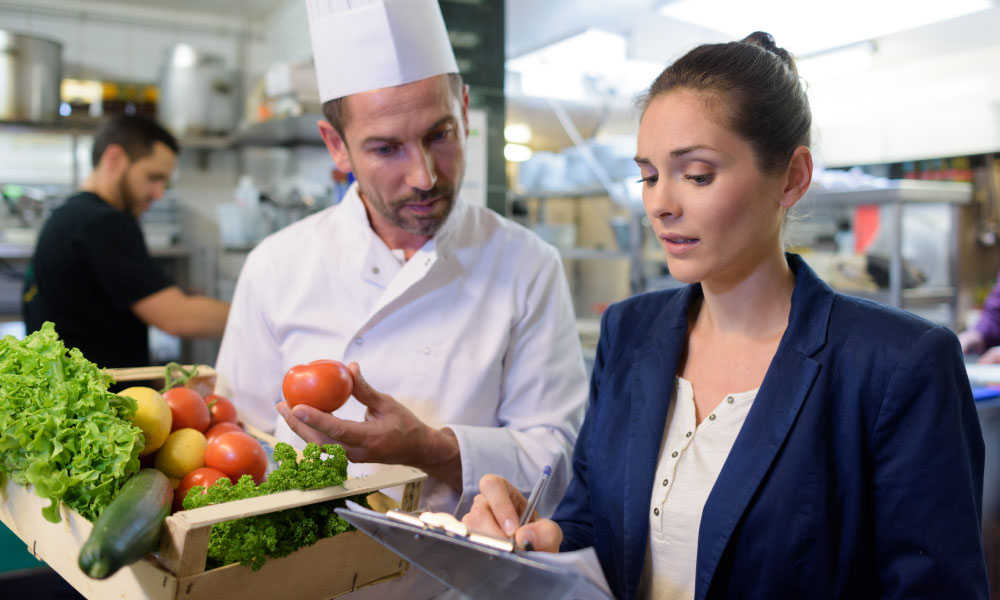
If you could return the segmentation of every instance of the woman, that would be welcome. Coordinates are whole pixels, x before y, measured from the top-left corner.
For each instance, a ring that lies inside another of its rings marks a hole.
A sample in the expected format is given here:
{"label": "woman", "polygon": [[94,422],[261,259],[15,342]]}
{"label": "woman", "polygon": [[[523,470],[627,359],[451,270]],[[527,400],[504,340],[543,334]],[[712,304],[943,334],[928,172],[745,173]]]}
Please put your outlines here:
{"label": "woman", "polygon": [[899,310],[831,291],[798,256],[782,252],[781,233],[785,214],[805,193],[811,180],[810,109],[790,55],[759,31],[740,42],[699,46],[662,72],[643,99],[636,161],[642,173],[644,206],[674,276],[690,286],[633,297],[610,307],[604,315],[592,380],[589,410],[574,452],[574,479],[553,518],[515,527],[525,499],[504,480],[487,475],[466,524],[495,535],[515,535],[518,543],[552,551],[594,547],[614,594],[620,598],[987,598],[987,583],[980,533],[984,446],[957,339],[951,331]]}

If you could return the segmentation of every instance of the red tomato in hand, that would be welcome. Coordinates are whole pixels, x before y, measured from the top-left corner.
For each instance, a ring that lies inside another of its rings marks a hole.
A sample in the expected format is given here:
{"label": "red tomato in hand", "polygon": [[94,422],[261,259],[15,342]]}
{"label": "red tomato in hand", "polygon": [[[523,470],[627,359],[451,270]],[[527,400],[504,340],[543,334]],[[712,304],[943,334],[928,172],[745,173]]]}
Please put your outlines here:
{"label": "red tomato in hand", "polygon": [[282,387],[283,394],[289,407],[293,407],[299,404],[305,404],[326,412],[333,412],[342,406],[351,394],[353,383],[350,371],[342,363],[331,360],[318,360],[305,365],[297,365],[288,370],[284,377]]}
{"label": "red tomato in hand", "polygon": [[175,492],[173,503],[173,512],[183,510],[182,503],[188,492],[192,487],[199,486],[207,487],[217,482],[221,477],[231,481],[227,475],[217,469],[206,467],[202,467],[192,471],[183,478]]}
{"label": "red tomato in hand", "polygon": [[187,428],[191,428],[203,433],[208,429],[211,419],[209,410],[200,394],[188,388],[178,387],[169,390],[162,395],[171,409],[173,420],[171,431]]}
{"label": "red tomato in hand", "polygon": [[210,415],[210,427],[211,427],[223,422],[238,423],[238,418],[237,412],[233,403],[223,396],[215,394],[211,394],[203,398],[209,409]]}
{"label": "red tomato in hand", "polygon": [[266,453],[258,441],[246,433],[240,432],[223,432],[208,444],[205,455],[205,462],[206,466],[222,471],[235,482],[244,474],[250,474],[258,485],[263,481],[267,465]]}
{"label": "red tomato in hand", "polygon": [[211,426],[205,433],[206,442],[210,443],[217,437],[223,433],[231,431],[242,432],[244,431],[237,423],[223,422]]}

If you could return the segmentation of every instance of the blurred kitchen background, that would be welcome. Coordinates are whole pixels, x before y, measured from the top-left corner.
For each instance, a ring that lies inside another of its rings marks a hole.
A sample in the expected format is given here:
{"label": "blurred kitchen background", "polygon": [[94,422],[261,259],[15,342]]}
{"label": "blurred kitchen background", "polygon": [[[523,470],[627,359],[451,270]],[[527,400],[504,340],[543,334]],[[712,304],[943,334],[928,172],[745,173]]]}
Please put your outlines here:
{"label": "blurred kitchen background", "polygon": [[[789,243],[837,288],[896,304],[957,329],[972,321],[1000,266],[1000,35],[1000,5],[993,0],[812,2],[712,0],[440,0],[451,39],[472,94],[470,157],[463,194],[528,226],[560,249],[571,282],[582,339],[592,347],[600,314],[606,305],[637,292],[676,285],[643,216],[633,157],[637,120],[633,99],[668,62],[698,43],[733,40],[761,28],[796,55],[814,112],[815,181],[790,230]],[[131,112],[154,115],[181,138],[181,166],[168,194],[141,219],[152,252],[187,290],[229,299],[245,255],[264,235],[339,201],[351,177],[336,170],[316,131],[320,108],[311,62],[304,3],[299,0],[101,0],[2,0],[0,14],[0,331],[21,336],[20,281],[42,221],[88,175],[91,139],[100,117]],[[156,361],[214,362],[217,341],[184,342],[157,332],[152,341]]]}

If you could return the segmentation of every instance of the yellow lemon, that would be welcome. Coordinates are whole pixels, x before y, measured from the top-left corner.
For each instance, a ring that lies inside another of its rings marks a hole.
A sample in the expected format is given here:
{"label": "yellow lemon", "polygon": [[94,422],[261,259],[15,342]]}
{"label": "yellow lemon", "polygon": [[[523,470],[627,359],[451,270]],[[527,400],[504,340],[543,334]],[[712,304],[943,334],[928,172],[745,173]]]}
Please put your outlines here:
{"label": "yellow lemon", "polygon": [[172,414],[168,404],[161,394],[152,388],[135,386],[119,392],[119,395],[130,397],[137,401],[138,408],[132,419],[133,424],[142,430],[145,440],[145,444],[138,456],[145,456],[151,454],[162,446],[170,433],[172,425]]}
{"label": "yellow lemon", "polygon": [[195,469],[205,466],[205,452],[208,445],[204,434],[192,428],[184,428],[172,432],[155,456],[154,466],[170,478],[179,480]]}

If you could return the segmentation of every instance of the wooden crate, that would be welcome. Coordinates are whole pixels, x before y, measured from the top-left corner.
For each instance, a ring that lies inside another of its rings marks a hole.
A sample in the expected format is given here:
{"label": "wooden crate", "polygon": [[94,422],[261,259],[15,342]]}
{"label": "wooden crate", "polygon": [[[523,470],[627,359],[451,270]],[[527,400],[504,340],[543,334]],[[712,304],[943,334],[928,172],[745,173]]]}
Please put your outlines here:
{"label": "wooden crate", "polygon": [[[343,485],[308,491],[290,491],[179,512],[166,518],[159,551],[125,568],[106,580],[89,579],[77,565],[79,550],[92,530],[92,524],[65,505],[60,505],[61,523],[52,524],[42,518],[41,510],[50,502],[10,480],[0,482],[0,520],[24,542],[32,554],[44,561],[84,596],[92,600],[118,599],[185,600],[261,599],[318,600],[330,598],[398,577],[408,569],[408,563],[362,533],[354,531],[323,539],[284,558],[268,559],[259,571],[235,563],[206,571],[205,566],[210,529],[212,524],[405,485],[400,508],[409,511],[416,510],[425,473],[411,467],[393,466],[367,477],[347,480]],[[148,379],[151,375],[129,368],[131,380]]]}
{"label": "wooden crate", "polygon": [[[152,381],[157,390],[163,388],[166,370],[163,366],[128,368],[108,369],[118,383],[125,383],[133,381]],[[214,391],[217,373],[213,368],[205,365],[198,365],[197,374],[185,384],[203,396],[210,394]],[[193,365],[184,365],[185,370],[190,370]]]}

